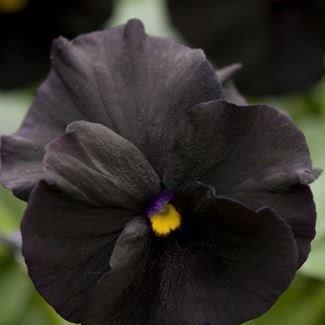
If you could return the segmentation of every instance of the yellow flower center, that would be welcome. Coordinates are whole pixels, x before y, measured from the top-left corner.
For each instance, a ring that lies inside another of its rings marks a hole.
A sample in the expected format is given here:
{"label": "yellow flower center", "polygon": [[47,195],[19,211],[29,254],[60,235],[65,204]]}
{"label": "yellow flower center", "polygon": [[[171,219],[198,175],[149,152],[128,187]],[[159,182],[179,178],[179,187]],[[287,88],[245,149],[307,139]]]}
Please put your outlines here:
{"label": "yellow flower center", "polygon": [[181,227],[181,216],[174,206],[171,204],[165,204],[162,209],[158,212],[150,216],[151,225],[152,229],[157,236],[166,236]]}
{"label": "yellow flower center", "polygon": [[18,12],[26,8],[29,0],[0,0],[0,12],[8,14],[10,14]]}

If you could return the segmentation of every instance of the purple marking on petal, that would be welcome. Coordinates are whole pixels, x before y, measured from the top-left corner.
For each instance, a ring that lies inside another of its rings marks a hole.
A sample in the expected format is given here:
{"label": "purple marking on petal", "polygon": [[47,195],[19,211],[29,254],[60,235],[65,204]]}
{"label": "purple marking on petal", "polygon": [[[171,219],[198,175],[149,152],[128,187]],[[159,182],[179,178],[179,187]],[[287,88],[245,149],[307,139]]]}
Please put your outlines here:
{"label": "purple marking on petal", "polygon": [[154,215],[158,213],[163,209],[164,205],[171,201],[173,199],[174,195],[175,194],[165,189],[160,192],[160,193],[152,202],[147,211],[147,217],[150,218]]}

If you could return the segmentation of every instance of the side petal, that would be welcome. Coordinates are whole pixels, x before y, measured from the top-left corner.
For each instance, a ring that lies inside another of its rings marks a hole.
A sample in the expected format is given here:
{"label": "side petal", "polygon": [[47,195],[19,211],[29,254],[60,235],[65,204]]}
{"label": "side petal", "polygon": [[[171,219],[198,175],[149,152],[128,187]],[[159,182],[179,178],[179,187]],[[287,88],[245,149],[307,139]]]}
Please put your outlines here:
{"label": "side petal", "polygon": [[202,184],[212,188],[216,195],[224,195],[237,199],[256,210],[266,206],[276,210],[291,225],[298,240],[302,239],[304,244],[299,246],[301,255],[300,264],[306,259],[310,246],[310,242],[314,237],[315,219],[316,215],[312,196],[308,186],[318,175],[317,170],[313,170],[309,152],[304,136],[288,116],[269,106],[237,106],[221,100],[199,105],[188,114],[177,138],[176,145],[167,161],[163,181],[166,186],[175,191],[183,191],[194,184]]}
{"label": "side petal", "polygon": [[74,199],[93,205],[110,206],[135,210],[141,210],[147,202],[154,198],[160,192],[160,181],[157,175],[141,152],[131,143],[103,125],[82,121],[69,124],[66,134],[51,142],[47,147],[43,163],[47,182]]}
{"label": "side petal", "polygon": [[[27,199],[32,188],[43,176],[41,164],[45,146],[51,141],[63,133],[68,124],[77,120],[84,120],[103,124],[132,142],[143,152],[155,169],[159,172],[163,161],[172,144],[180,119],[188,109],[198,103],[223,97],[222,89],[213,68],[200,50],[193,50],[170,40],[145,35],[143,24],[136,20],[131,20],[126,25],[81,36],[71,42],[61,37],[54,42],[52,53],[53,68],[47,79],[39,89],[31,108],[20,129],[16,134],[5,138],[2,142],[2,168],[1,181],[19,197]],[[26,170],[31,172],[26,175]]]}
{"label": "side petal", "polygon": [[88,303],[89,293],[99,279],[109,271],[111,267],[109,263],[114,245],[127,222],[134,218],[134,214],[125,210],[109,208],[95,208],[81,204],[53,191],[45,182],[40,182],[34,190],[30,198],[23,220],[21,229],[23,242],[23,253],[28,270],[36,288],[49,304],[55,308],[58,313],[69,321],[80,322],[85,309]]}

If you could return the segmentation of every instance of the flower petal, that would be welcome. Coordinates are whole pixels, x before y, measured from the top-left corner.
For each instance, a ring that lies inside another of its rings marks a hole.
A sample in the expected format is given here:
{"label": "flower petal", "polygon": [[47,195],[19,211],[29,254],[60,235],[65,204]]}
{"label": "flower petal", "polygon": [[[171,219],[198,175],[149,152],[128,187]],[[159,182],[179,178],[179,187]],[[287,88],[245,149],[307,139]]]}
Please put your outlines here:
{"label": "flower petal", "polygon": [[243,96],[241,95],[233,81],[233,77],[238,71],[242,69],[242,65],[237,63],[238,64],[233,64],[222,68],[222,69],[217,70],[217,73],[224,89],[224,94],[225,100],[231,103],[233,103],[237,105],[244,105],[248,104]]}
{"label": "flower petal", "polygon": [[193,325],[212,324],[235,325],[258,316],[267,311],[290,283],[296,271],[297,252],[292,232],[286,222],[275,213],[268,209],[255,212],[234,201],[219,198],[202,207],[201,213],[196,218],[209,218],[215,223],[198,223],[194,230],[198,233],[194,239],[185,243],[177,240],[172,240],[154,257],[148,248],[141,250],[142,258],[134,258],[126,270],[120,269],[119,278],[109,274],[98,283],[94,303],[91,309],[92,317],[84,323],[88,325],[104,325],[108,324],[127,325]]}
{"label": "flower petal", "polygon": [[[159,174],[162,163],[173,142],[179,121],[186,111],[198,103],[223,97],[222,89],[213,68],[206,59],[202,51],[190,49],[171,40],[147,36],[141,22],[132,19],[126,25],[99,32],[81,36],[71,42],[61,38],[55,41],[52,54],[53,68],[48,78],[40,88],[32,106],[20,130],[13,135],[2,140],[2,154],[3,168],[1,179],[6,186],[14,190],[15,194],[26,200],[32,188],[42,177],[41,162],[45,146],[51,141],[63,133],[67,124],[77,120],[84,120],[101,123],[134,143],[145,155]],[[31,172],[26,175],[26,170]]]}
{"label": "flower petal", "polygon": [[299,258],[297,268],[300,268],[307,259],[311,249],[311,242],[314,238],[316,234],[315,228],[316,226],[316,210],[312,193],[309,187],[305,185],[297,185],[292,187],[289,191],[281,191],[259,192],[247,191],[237,192],[229,194],[233,198],[246,203],[250,208],[257,209],[266,206],[276,210],[278,214],[282,216],[292,228],[297,244],[299,254]]}
{"label": "flower petal", "polygon": [[69,196],[88,204],[103,206],[111,206],[141,211],[149,201],[159,194],[160,188],[160,179],[141,152],[131,143],[103,125],[84,121],[79,121],[68,125],[66,134],[51,142],[47,147],[43,163],[47,182],[62,191]]}
{"label": "flower petal", "polygon": [[[115,245],[110,261],[111,271],[101,278],[94,289],[90,304],[84,323],[88,325],[121,324],[145,324],[146,319],[142,318],[143,312],[151,305],[148,300],[148,305],[138,304],[139,300],[134,301],[132,296],[127,295],[140,283],[140,279],[146,281],[144,278],[146,271],[150,263],[150,234],[149,229],[143,218],[139,218],[131,221],[127,224]],[[142,286],[137,288],[136,293],[143,297],[151,293],[145,283],[141,283]],[[148,277],[147,281],[151,281]]]}
{"label": "flower petal", "polygon": [[220,82],[223,84],[227,82],[228,81],[232,80],[234,76],[238,71],[242,69],[242,64],[238,63],[234,63],[230,65],[229,65],[217,70],[217,73],[219,77]]}
{"label": "flower petal", "polygon": [[109,260],[116,240],[127,222],[134,218],[134,214],[126,210],[111,208],[101,208],[91,207],[81,204],[53,191],[45,182],[40,182],[35,188],[30,198],[22,223],[23,253],[30,275],[37,289],[49,304],[53,306],[60,315],[73,322],[80,322],[85,309],[88,303],[88,294],[100,278],[110,270]]}
{"label": "flower petal", "polygon": [[265,313],[274,303],[281,293],[286,290],[292,280],[296,270],[297,252],[293,235],[290,228],[283,219],[271,210],[265,209],[255,212],[234,201],[219,198],[203,209],[197,218],[209,218],[215,222],[201,229],[202,233],[196,241],[191,242],[188,246],[176,245],[164,254],[163,260],[161,288],[169,288],[164,291],[164,301],[168,304],[161,309],[161,314],[157,317],[165,319],[165,324],[191,324],[195,325],[210,324],[236,325]]}
{"label": "flower petal", "polygon": [[167,162],[163,179],[165,186],[175,191],[183,191],[187,187],[196,182],[212,187],[217,195],[224,195],[237,199],[256,210],[266,206],[276,210],[291,225],[298,240],[302,240],[299,250],[301,255],[299,265],[305,260],[310,247],[310,242],[314,236],[315,218],[316,214],[311,193],[307,185],[316,178],[317,172],[313,171],[308,149],[304,136],[295,125],[287,116],[268,106],[237,106],[221,100],[199,105],[190,112],[185,120],[178,136],[176,145]]}

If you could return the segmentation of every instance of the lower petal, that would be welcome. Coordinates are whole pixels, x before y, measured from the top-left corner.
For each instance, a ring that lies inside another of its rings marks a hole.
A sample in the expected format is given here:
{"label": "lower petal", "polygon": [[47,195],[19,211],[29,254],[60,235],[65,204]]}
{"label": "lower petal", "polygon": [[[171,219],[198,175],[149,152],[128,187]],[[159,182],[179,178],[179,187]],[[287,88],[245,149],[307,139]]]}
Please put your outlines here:
{"label": "lower petal", "polygon": [[84,325],[189,325],[215,324],[226,325],[236,325],[260,315],[267,311],[290,283],[296,271],[297,251],[292,231],[285,221],[272,211],[267,209],[255,212],[232,200],[219,199],[208,206],[202,207],[202,214],[196,217],[208,216],[195,227],[195,235],[189,242],[188,237],[183,240],[177,237],[165,239],[153,239],[146,241],[124,241],[124,249],[120,249],[115,267],[97,285],[91,300],[91,307]]}
{"label": "lower petal", "polygon": [[[152,324],[185,325],[189,324],[196,325],[209,324],[236,325],[259,316],[267,311],[275,302],[281,293],[286,290],[292,280],[296,270],[297,258],[297,250],[292,231],[285,221],[271,210],[267,209],[255,212],[233,201],[220,198],[214,206],[214,225],[210,224],[202,227],[196,240],[185,246],[178,243],[165,252],[161,258],[162,271],[160,283],[160,305],[159,310]],[[212,208],[205,211],[211,218]]]}

